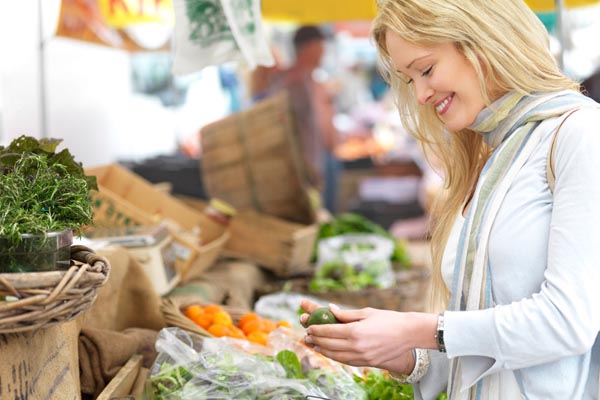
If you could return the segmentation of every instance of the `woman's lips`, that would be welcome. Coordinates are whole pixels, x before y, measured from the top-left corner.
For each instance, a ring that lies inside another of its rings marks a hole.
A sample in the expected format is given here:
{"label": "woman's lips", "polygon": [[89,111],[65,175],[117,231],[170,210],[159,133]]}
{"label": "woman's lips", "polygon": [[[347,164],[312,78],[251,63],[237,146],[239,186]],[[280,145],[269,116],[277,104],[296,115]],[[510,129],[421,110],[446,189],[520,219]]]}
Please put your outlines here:
{"label": "woman's lips", "polygon": [[451,104],[455,94],[451,94],[453,95],[448,96],[439,102],[435,104],[435,107],[438,114],[441,115],[445,114],[449,108]]}

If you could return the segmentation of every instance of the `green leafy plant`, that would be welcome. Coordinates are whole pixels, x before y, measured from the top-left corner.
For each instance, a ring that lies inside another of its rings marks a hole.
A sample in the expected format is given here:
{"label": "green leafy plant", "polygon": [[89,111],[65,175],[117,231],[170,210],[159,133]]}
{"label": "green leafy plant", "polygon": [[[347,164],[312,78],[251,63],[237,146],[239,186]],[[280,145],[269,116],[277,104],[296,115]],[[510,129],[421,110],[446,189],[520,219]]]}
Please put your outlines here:
{"label": "green leafy plant", "polygon": [[[392,236],[386,229],[361,215],[353,213],[343,213],[335,216],[332,220],[320,225],[317,237],[317,244],[319,240],[348,233],[371,233],[383,236],[393,240],[395,245],[394,249],[390,260],[405,268],[410,267],[411,261],[407,249],[406,243]],[[316,261],[317,250],[317,246],[315,246],[313,258]]]}
{"label": "green leafy plant", "polygon": [[[377,400],[381,399],[394,400],[414,400],[414,393],[413,386],[409,384],[405,384],[391,378],[387,372],[379,371],[370,371],[364,376],[354,375],[354,380],[367,392],[368,400]],[[435,400],[443,400],[447,399],[446,393],[441,393]]]}
{"label": "green leafy plant", "polygon": [[4,254],[0,269],[10,272],[21,270],[15,266],[6,265],[11,254],[24,251],[21,245],[27,235],[43,235],[49,232],[58,232],[70,229],[81,235],[81,228],[93,221],[93,211],[90,190],[97,189],[96,177],[86,176],[81,163],[76,162],[70,152],[66,149],[56,152],[60,139],[36,139],[24,135],[12,141],[7,147],[0,146],[0,253]]}

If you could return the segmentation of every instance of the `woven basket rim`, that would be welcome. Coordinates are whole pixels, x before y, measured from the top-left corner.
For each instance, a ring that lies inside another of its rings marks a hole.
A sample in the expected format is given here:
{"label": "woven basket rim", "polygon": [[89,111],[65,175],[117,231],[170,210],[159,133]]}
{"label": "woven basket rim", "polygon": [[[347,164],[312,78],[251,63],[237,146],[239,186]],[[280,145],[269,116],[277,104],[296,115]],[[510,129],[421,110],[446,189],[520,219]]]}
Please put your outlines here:
{"label": "woven basket rim", "polygon": [[76,245],[71,247],[71,266],[68,270],[20,273],[0,273],[0,295],[11,296],[17,299],[0,301],[0,334],[33,331],[69,321],[84,313],[95,301],[98,289],[106,283],[110,274],[110,264],[106,258],[98,256],[90,249],[84,246]]}

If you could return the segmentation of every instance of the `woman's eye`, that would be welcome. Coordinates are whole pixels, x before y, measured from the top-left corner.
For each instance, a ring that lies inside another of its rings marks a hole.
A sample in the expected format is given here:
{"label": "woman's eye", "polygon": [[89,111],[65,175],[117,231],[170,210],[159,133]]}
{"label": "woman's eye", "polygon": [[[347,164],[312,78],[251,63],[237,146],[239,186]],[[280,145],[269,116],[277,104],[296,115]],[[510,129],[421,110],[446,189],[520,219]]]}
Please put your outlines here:
{"label": "woman's eye", "polygon": [[429,67],[425,70],[422,72],[421,76],[426,77],[424,76],[428,76],[431,72],[432,70],[432,66]]}

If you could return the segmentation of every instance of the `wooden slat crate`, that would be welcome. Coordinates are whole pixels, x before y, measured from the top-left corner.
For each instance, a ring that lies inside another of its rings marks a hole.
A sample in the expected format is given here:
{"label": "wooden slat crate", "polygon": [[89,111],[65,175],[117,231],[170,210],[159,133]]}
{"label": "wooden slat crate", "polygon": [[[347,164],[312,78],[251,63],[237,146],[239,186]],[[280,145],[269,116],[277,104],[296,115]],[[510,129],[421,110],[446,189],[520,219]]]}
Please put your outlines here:
{"label": "wooden slat crate", "polygon": [[[305,225],[249,210],[236,212],[229,225],[230,238],[225,245],[223,255],[253,262],[273,272],[279,277],[287,277],[310,272],[311,268],[310,264],[318,232],[318,224]],[[201,210],[205,208],[207,203],[201,200],[188,198],[181,200],[196,210]]]}
{"label": "wooden slat crate", "polygon": [[257,263],[272,271],[277,275],[284,277],[309,272],[311,268],[310,262],[313,252],[318,231],[318,224],[302,225],[248,210],[239,212],[231,221],[230,226],[231,240],[227,243],[224,254],[238,258],[249,260]]}
{"label": "wooden slat crate", "polygon": [[86,169],[86,174],[97,176],[99,191],[93,195],[94,213],[94,223],[96,227],[121,227],[129,225],[151,225],[160,222],[166,222],[176,243],[178,256],[176,268],[183,282],[199,276],[212,265],[220,254],[229,238],[229,233],[220,225],[213,221],[201,212],[193,209],[172,196],[157,189],[149,182],[138,175],[117,164]]}
{"label": "wooden slat crate", "polygon": [[255,105],[247,110],[232,115],[201,128],[200,137],[202,150],[201,165],[204,185],[210,196],[220,198],[231,204],[240,210],[253,209],[259,212],[287,220],[305,224],[313,223],[315,217],[307,191],[307,168],[298,149],[295,121],[287,93],[281,92]]}

